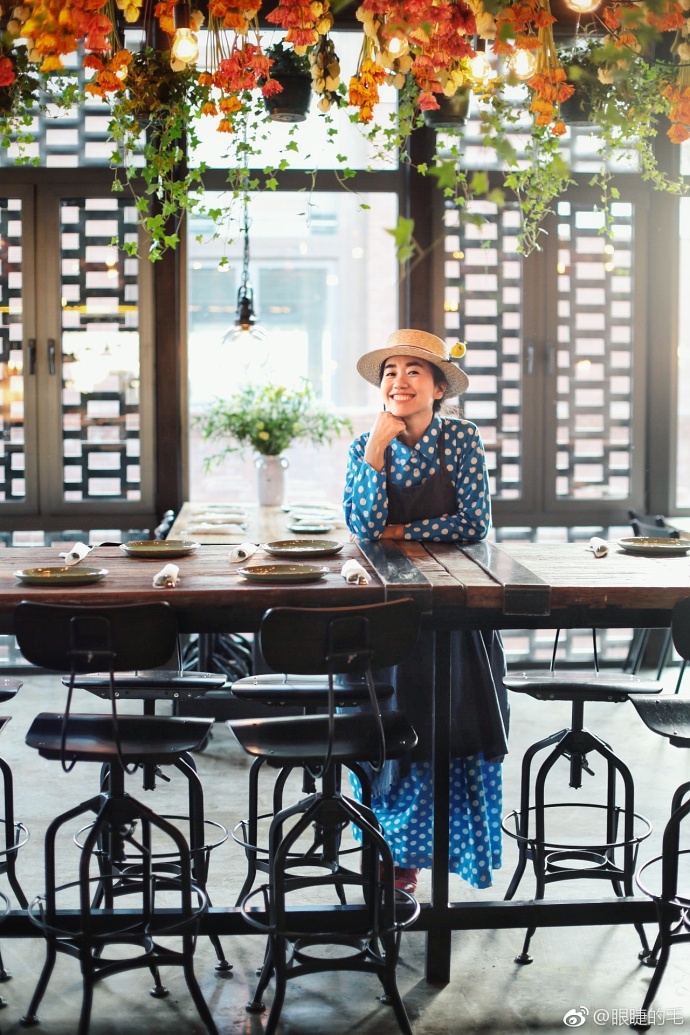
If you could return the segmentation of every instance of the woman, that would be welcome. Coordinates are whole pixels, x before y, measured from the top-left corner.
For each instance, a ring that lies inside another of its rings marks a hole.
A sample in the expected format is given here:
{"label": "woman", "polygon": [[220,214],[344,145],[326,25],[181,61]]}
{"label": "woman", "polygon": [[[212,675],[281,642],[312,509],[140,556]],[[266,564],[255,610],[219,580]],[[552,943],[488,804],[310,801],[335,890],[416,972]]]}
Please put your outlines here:
{"label": "woman", "polygon": [[[385,346],[361,356],[356,368],[367,381],[380,387],[383,408],[370,431],[356,438],[350,448],[344,496],[345,517],[351,533],[362,539],[390,538],[439,542],[475,542],[486,538],[491,522],[489,487],[482,442],[476,426],[466,419],[442,414],[441,403],[447,395],[459,395],[469,386],[467,376],[449,360],[445,342],[424,331],[405,329],[390,334]],[[507,749],[508,700],[503,682],[506,665],[498,632],[457,631],[452,634],[451,649],[454,683],[452,687],[450,869],[477,888],[492,885],[492,871],[501,864],[501,760]],[[394,705],[408,715],[419,736],[419,744],[405,764],[387,763],[383,775],[372,774],[375,812],[391,846],[396,864],[396,885],[404,891],[415,891],[419,869],[431,866],[432,840],[431,706],[430,681],[434,663],[432,634],[423,634],[411,659],[391,675],[396,689]]]}

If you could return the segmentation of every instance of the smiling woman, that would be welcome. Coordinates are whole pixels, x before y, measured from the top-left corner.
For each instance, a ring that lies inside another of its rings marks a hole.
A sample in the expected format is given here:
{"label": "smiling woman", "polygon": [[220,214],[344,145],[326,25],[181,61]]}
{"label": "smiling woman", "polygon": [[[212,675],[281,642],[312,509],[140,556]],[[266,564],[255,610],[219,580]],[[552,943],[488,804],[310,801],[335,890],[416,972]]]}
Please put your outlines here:
{"label": "smiling woman", "polygon": [[[391,538],[435,542],[474,542],[486,538],[491,522],[488,480],[481,437],[474,423],[444,415],[440,408],[444,396],[468,388],[468,377],[449,360],[447,347],[441,339],[424,331],[402,329],[390,335],[384,348],[373,350],[361,357],[356,367],[367,381],[379,380],[384,410],[377,415],[371,432],[358,437],[351,445],[344,496],[347,526],[360,539],[371,540]],[[506,668],[499,634],[457,631],[450,636],[453,662],[451,850],[450,869],[478,888],[492,884],[492,870],[501,864],[500,804],[501,777],[499,760],[507,750],[507,700],[502,680]],[[395,671],[396,706],[409,717],[419,737],[419,747],[401,763],[374,777],[372,805],[392,847],[396,864],[396,885],[401,891],[414,892],[418,870],[431,864],[433,816],[432,807],[430,720],[427,689],[433,666],[433,636],[422,633],[412,657]]]}

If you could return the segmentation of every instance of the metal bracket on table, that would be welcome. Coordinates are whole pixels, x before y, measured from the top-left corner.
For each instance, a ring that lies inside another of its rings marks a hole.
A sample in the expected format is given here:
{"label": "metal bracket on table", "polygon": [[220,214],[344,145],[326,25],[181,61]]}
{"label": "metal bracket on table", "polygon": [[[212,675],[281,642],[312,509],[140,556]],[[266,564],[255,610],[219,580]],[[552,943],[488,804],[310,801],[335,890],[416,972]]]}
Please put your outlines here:
{"label": "metal bracket on table", "polygon": [[503,587],[504,593],[503,613],[507,615],[549,615],[551,611],[551,586],[525,566],[514,560],[511,556],[494,544],[483,541],[475,544],[458,544],[461,551],[487,573],[492,579]]}

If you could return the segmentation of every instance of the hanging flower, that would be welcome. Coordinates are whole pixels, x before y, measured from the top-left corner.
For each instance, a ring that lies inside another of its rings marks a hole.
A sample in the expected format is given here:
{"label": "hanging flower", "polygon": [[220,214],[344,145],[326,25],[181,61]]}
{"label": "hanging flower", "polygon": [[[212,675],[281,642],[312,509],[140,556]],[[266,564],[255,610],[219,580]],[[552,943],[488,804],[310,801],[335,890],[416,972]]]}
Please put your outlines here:
{"label": "hanging flower", "polygon": [[209,0],[209,26],[212,19],[216,20],[221,28],[231,30],[241,35],[246,35],[249,31],[255,20],[261,5],[261,0]]}
{"label": "hanging flower", "polygon": [[0,59],[0,88],[4,88],[9,86],[16,81],[16,75],[13,63],[10,57],[3,55]]}
{"label": "hanging flower", "polygon": [[320,36],[326,35],[335,23],[330,8],[330,0],[314,0],[310,3],[305,3],[300,0],[280,0],[278,6],[266,15],[266,21],[288,31],[284,41],[298,48],[308,48],[317,44]]}
{"label": "hanging flower", "polygon": [[674,143],[682,143],[690,138],[690,65],[682,65],[676,82],[666,87],[661,93],[670,101],[670,108],[668,114],[671,125],[667,132],[669,139]]}

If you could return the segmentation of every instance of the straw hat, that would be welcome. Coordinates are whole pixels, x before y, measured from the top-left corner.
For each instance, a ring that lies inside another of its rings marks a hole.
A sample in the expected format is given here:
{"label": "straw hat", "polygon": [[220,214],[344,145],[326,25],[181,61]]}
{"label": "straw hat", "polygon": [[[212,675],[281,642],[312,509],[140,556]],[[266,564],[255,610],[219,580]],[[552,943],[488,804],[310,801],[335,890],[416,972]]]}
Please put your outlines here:
{"label": "straw hat", "polygon": [[413,356],[427,361],[440,369],[448,386],[445,395],[458,395],[466,391],[469,381],[465,373],[450,361],[448,348],[442,339],[428,332],[411,329],[401,329],[392,333],[388,338],[384,347],[372,350],[361,357],[357,363],[357,370],[368,382],[378,387],[380,383],[381,366],[386,359],[396,355]]}

